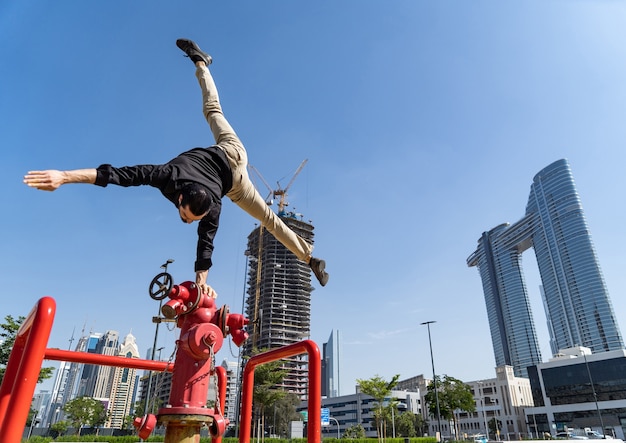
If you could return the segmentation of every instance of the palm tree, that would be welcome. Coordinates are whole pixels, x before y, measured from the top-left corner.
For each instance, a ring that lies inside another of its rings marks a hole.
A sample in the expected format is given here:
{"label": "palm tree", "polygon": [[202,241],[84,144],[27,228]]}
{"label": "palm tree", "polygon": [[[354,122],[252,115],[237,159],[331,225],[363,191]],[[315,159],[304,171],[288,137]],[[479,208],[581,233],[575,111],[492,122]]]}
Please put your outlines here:
{"label": "palm tree", "polygon": [[[280,382],[284,379],[287,371],[283,369],[281,361],[274,361],[256,367],[254,375],[253,402],[255,406],[255,414],[261,427],[261,439],[264,439],[265,421],[265,412],[267,407],[273,405],[285,396],[286,392],[276,386]],[[253,355],[263,351],[253,350]],[[260,437],[257,434],[257,439]]]}
{"label": "palm tree", "polygon": [[374,414],[376,421],[377,434],[379,442],[384,441],[384,404],[385,400],[389,398],[394,387],[398,384],[399,374],[397,374],[388,382],[378,375],[376,375],[372,378],[367,380],[357,379],[357,383],[360,388],[361,392],[374,398],[376,407]]}

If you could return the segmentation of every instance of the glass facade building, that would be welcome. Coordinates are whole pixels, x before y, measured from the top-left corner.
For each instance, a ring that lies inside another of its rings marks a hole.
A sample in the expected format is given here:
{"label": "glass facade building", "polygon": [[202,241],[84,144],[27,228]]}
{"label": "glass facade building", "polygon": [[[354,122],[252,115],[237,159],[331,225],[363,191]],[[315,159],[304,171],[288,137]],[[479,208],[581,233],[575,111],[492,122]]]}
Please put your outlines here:
{"label": "glass facade building", "polygon": [[339,330],[333,330],[330,335],[328,341],[322,345],[322,396],[329,397],[336,397],[341,395],[340,390],[340,380],[339,376],[340,372],[340,358],[339,335]]}
{"label": "glass facade building", "polygon": [[553,355],[560,350],[578,345],[589,347],[595,353],[625,348],[615,317],[570,168],[567,160],[559,160],[540,171],[534,178],[524,218],[513,224],[502,224],[483,234],[474,253],[467,260],[468,267],[476,266],[481,276],[496,364],[513,366],[517,376],[527,376],[527,367],[542,362],[527,290],[522,270],[522,253],[530,248],[534,249],[542,284],[542,293]]}
{"label": "glass facade building", "polygon": [[563,430],[567,427],[577,429],[591,428],[601,433],[623,438],[626,425],[626,352],[622,350],[591,354],[588,348],[581,348],[577,355],[568,355],[528,368],[530,383],[535,407],[526,409],[527,422],[537,426],[537,432],[551,432],[551,429]]}
{"label": "glass facade building", "polygon": [[566,160],[560,160],[549,166],[536,175],[532,186],[526,212],[534,216],[533,244],[543,286],[544,298],[551,337],[551,349],[554,355],[561,349],[580,345],[590,348],[594,353],[620,349],[624,346],[584,215],[582,205],[575,187],[571,171]]}

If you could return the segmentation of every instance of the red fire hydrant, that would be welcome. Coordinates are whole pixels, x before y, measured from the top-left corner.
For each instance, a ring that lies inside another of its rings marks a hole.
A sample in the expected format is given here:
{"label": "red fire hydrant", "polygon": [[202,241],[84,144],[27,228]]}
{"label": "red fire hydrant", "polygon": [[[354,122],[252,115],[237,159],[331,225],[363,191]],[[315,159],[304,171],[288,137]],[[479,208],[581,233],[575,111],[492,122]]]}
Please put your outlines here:
{"label": "red fire hydrant", "polygon": [[226,336],[230,334],[234,343],[239,347],[248,336],[243,327],[249,322],[242,314],[229,314],[227,305],[217,310],[214,294],[202,294],[193,282],[185,282],[179,285],[174,285],[168,295],[170,299],[161,309],[162,314],[167,318],[176,320],[177,325],[181,330],[177,346],[169,403],[158,410],[158,416],[149,415],[135,419],[135,425],[142,439],[147,439],[156,424],[164,424],[166,428],[164,443],[196,443],[200,441],[200,428],[207,423],[212,437],[220,437],[229,423],[222,414],[218,400],[213,408],[206,407],[210,377],[215,374],[215,354],[221,347]]}

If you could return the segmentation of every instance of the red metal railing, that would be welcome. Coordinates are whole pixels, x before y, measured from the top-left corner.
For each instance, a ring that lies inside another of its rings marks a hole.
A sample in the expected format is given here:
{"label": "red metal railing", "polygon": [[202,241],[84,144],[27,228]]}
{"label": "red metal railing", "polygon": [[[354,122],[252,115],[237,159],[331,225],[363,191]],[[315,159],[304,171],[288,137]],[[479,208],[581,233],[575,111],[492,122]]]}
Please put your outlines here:
{"label": "red metal railing", "polygon": [[[55,315],[56,303],[51,297],[42,297],[26,318],[17,333],[14,345],[9,358],[0,390],[0,443],[20,443],[30,408],[32,399],[44,359],[140,369],[164,372],[173,372],[175,364],[166,362],[136,359],[55,349],[46,349]],[[253,356],[247,363],[243,374],[240,443],[250,443],[250,438],[254,377],[254,370],[258,365],[305,353],[308,354],[309,389],[308,394],[308,443],[321,443],[321,361],[319,347],[311,339]],[[225,369],[217,366],[216,371],[218,380],[221,414],[225,408],[227,378]],[[221,436],[212,438],[212,443],[221,443]]]}
{"label": "red metal railing", "polygon": [[[221,366],[218,366],[214,369],[216,370],[218,390],[218,396],[220,403],[220,408],[219,412],[222,416],[225,412],[225,406],[227,391],[227,373],[225,368]],[[221,443],[222,439],[221,435],[211,439],[212,443]]]}
{"label": "red metal railing", "polygon": [[56,309],[56,303],[52,297],[42,297],[26,318],[17,332],[15,342],[9,358],[0,390],[0,443],[19,443],[26,423],[36,385],[44,359],[140,369],[164,372],[173,372],[174,365],[170,363],[150,360],[145,360],[55,349],[46,349],[53,323]]}
{"label": "red metal railing", "polygon": [[0,442],[7,443],[19,443],[21,439],[42,364],[56,309],[56,302],[50,297],[44,297],[38,302],[25,319],[17,333],[14,346],[8,360],[3,381],[0,387]]}
{"label": "red metal railing", "polygon": [[55,349],[46,349],[44,359],[49,360],[84,363],[98,365],[130,368],[147,370],[161,372],[173,372],[174,367],[174,363],[161,361],[147,360],[115,356],[107,356],[107,355]]}
{"label": "red metal railing", "polygon": [[296,343],[255,355],[245,365],[242,384],[242,396],[240,430],[240,443],[249,443],[250,439],[254,378],[254,371],[256,366],[305,353],[308,353],[308,376],[309,380],[308,401],[308,426],[307,437],[308,443],[320,443],[321,439],[321,360],[319,348],[316,343],[310,340]]}

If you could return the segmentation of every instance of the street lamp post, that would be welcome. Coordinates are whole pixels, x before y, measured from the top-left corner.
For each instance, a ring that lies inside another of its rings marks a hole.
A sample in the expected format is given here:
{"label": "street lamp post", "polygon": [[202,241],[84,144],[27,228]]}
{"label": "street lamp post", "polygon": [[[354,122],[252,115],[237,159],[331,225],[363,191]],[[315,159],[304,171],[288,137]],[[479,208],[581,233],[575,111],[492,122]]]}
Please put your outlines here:
{"label": "street lamp post", "polygon": [[435,395],[436,405],[437,419],[439,435],[439,440],[441,437],[441,429],[440,410],[438,394],[436,374],[435,370],[433,354],[431,337],[430,328],[430,324],[437,322],[435,321],[428,321],[420,324],[422,325],[426,325],[428,330],[429,345],[430,349],[431,362],[433,374],[434,391]]}
{"label": "street lamp post", "polygon": [[583,349],[582,355],[583,354],[585,364],[587,371],[588,376],[590,383],[597,413],[600,422],[602,435],[604,436],[605,432],[603,420],[601,412],[599,406],[597,393],[595,389],[594,383],[586,356],[586,354]]}
{"label": "street lamp post", "polygon": [[[149,373],[147,387],[145,405],[144,409],[146,414],[152,413],[150,402],[151,391],[152,389],[153,373],[151,370]],[[151,352],[151,360],[155,360],[157,342],[158,338],[159,327],[161,320],[158,316],[153,318],[153,322],[156,323],[155,330],[153,345]],[[164,271],[162,272],[167,273],[167,266],[175,261],[172,259],[168,259],[161,267]],[[159,302],[159,310],[158,314],[160,315],[161,311],[162,301],[161,299]],[[156,399],[155,401],[152,406],[156,405]]]}
{"label": "street lamp post", "polygon": [[34,417],[32,417],[30,426],[27,438],[28,441],[30,439],[32,434],[33,426],[39,424],[40,420],[38,416],[39,412],[38,410]]}
{"label": "street lamp post", "polygon": [[497,409],[494,409],[493,412],[494,418],[493,418],[496,431],[496,441],[500,441],[500,432],[498,416],[499,416],[499,408],[498,403],[495,399],[490,399],[490,402],[492,405],[496,405]]}
{"label": "street lamp post", "polygon": [[496,440],[499,441],[500,441],[500,431],[498,421],[498,420],[495,410],[494,412],[494,417],[496,432]]}
{"label": "street lamp post", "polygon": [[340,429],[338,420],[333,417],[329,417],[330,420],[334,420],[337,426],[337,438],[339,441],[340,437]]}
{"label": "street lamp post", "polygon": [[[238,348],[237,364],[236,387],[236,405],[240,405],[241,397],[241,379],[240,372],[243,365],[243,360],[242,347]],[[245,312],[246,284],[249,265],[250,255],[250,251],[246,250],[244,254],[246,258],[245,263],[245,267],[243,287],[242,296],[242,303],[241,312]],[[240,409],[239,407],[235,407],[235,423],[239,423]],[[235,427],[235,437],[239,437],[239,427],[237,424]]]}

